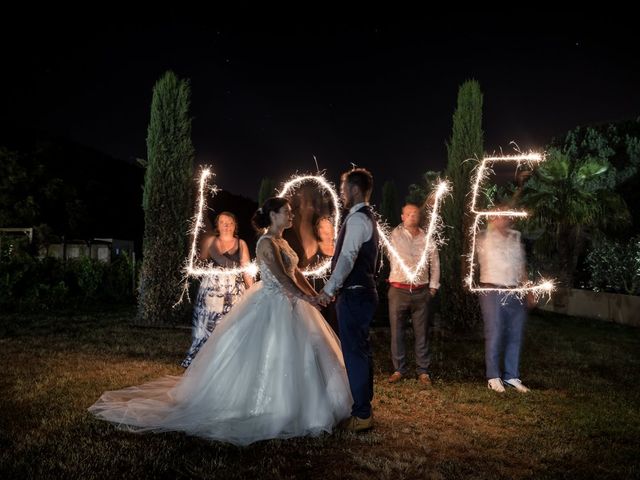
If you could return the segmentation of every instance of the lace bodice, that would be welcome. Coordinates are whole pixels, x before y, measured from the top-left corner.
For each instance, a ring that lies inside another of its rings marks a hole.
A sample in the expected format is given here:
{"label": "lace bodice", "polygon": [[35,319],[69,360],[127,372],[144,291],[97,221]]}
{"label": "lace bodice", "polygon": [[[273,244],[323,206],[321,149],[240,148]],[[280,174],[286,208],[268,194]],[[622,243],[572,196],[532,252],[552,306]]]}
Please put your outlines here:
{"label": "lace bodice", "polygon": [[258,252],[257,260],[257,264],[259,268],[261,279],[263,283],[263,287],[278,293],[283,293],[288,297],[292,297],[292,292],[278,280],[277,276],[272,272],[269,265],[273,263],[272,259],[261,258],[259,246],[261,242],[270,239],[275,243],[280,251],[286,274],[292,279],[294,276],[294,271],[298,263],[299,258],[295,252],[284,239],[278,239],[268,235],[263,235],[258,241],[256,248]]}

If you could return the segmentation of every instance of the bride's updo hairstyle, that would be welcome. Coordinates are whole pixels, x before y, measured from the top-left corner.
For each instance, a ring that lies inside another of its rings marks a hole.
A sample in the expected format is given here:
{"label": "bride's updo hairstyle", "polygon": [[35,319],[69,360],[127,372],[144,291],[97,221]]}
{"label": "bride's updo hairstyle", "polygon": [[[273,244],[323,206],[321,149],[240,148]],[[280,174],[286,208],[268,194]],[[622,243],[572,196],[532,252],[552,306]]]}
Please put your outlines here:
{"label": "bride's updo hairstyle", "polygon": [[252,223],[255,229],[259,231],[269,227],[271,223],[270,213],[273,212],[278,213],[283,206],[289,203],[288,199],[281,197],[271,197],[266,200],[262,206],[255,213],[252,218]]}

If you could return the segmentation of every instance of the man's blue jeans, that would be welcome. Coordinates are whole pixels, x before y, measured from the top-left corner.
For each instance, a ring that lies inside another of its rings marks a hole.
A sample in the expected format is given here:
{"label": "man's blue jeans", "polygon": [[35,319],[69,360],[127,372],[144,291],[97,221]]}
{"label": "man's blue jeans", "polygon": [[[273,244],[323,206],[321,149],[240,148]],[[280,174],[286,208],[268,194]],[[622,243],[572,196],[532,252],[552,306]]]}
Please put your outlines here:
{"label": "man's blue jeans", "polygon": [[[523,300],[512,294],[500,292],[488,292],[480,295],[479,299],[482,311],[484,324],[486,378],[499,378],[507,380],[519,377],[519,362],[524,326],[528,314]],[[501,376],[501,359],[504,355],[504,372]]]}

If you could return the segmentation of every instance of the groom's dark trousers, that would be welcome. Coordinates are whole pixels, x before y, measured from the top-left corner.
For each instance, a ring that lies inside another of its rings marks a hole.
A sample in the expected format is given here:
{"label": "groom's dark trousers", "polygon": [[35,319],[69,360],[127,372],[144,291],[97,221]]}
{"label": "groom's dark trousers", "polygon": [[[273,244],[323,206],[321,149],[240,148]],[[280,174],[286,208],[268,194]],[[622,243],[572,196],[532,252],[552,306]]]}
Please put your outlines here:
{"label": "groom's dark trousers", "polygon": [[359,287],[342,289],[337,298],[337,313],[339,325],[339,333],[345,364],[354,402],[352,410],[352,415],[362,418],[367,418],[371,416],[371,401],[373,397],[373,362],[369,330],[378,302],[378,295],[376,289]]}
{"label": "groom's dark trousers", "polygon": [[[369,331],[378,302],[375,275],[379,252],[378,248],[379,240],[375,217],[369,206],[365,205],[356,211],[369,217],[373,228],[371,238],[361,245],[351,271],[347,276],[338,294],[336,307],[341,345],[347,373],[354,402],[351,415],[363,418],[371,417],[371,401],[373,397],[373,363]],[[335,270],[345,240],[348,216],[339,231],[332,263],[332,270]]]}

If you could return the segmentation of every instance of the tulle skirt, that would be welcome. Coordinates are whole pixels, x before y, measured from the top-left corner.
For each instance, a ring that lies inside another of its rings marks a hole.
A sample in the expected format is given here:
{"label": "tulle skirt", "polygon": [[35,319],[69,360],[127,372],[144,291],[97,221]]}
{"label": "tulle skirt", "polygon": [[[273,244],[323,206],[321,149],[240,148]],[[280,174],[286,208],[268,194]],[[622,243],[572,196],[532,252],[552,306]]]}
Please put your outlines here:
{"label": "tulle skirt", "polygon": [[104,393],[88,410],[96,416],[132,431],[182,431],[192,435],[242,445],[265,439],[294,437],[331,432],[335,425],[350,414],[352,399],[338,339],[319,312],[307,302],[288,298],[279,290],[266,287],[259,281],[242,297],[212,334],[183,376],[168,376],[142,385]]}

